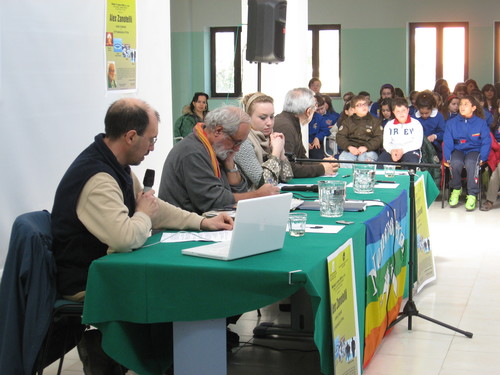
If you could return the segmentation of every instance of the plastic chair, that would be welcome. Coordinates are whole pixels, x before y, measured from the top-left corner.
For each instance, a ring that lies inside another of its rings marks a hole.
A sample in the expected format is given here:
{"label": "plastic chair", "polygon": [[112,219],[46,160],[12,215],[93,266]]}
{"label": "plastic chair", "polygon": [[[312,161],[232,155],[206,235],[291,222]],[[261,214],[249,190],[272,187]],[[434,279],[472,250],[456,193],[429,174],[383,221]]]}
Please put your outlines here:
{"label": "plastic chair", "polygon": [[[65,353],[75,346],[84,327],[80,322],[84,305],[57,299],[55,279],[56,271],[55,261],[50,250],[52,242],[50,214],[46,211],[37,211],[20,215],[13,224],[8,252],[0,288],[0,296],[2,303],[0,307],[0,367],[3,375],[31,375],[37,370],[40,375],[45,366],[57,358],[61,358],[59,375]],[[67,340],[53,340],[56,332],[73,337],[73,341],[67,346]],[[68,317],[72,317],[72,325],[66,326]],[[59,350],[62,344],[64,350]]]}
{"label": "plastic chair", "polygon": [[332,135],[327,137],[324,137],[323,144],[323,149],[326,156],[328,157],[337,155],[339,153],[337,144]]}

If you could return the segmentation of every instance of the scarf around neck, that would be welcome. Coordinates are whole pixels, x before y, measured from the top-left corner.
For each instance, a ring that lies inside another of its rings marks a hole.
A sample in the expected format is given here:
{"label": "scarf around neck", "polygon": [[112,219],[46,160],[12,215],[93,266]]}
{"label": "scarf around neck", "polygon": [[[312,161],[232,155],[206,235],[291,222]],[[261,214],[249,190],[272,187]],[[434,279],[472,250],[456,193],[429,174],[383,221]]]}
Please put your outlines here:
{"label": "scarf around neck", "polygon": [[198,122],[193,129],[193,132],[196,138],[199,139],[206,149],[209,155],[213,170],[216,177],[221,178],[221,173],[219,163],[215,152],[211,144],[208,139],[207,135],[204,129],[204,123]]}
{"label": "scarf around neck", "polygon": [[269,138],[265,136],[262,132],[251,129],[249,133],[248,138],[251,142],[253,144],[254,148],[257,158],[261,165],[265,161],[264,158],[268,156],[271,152],[270,142]]}

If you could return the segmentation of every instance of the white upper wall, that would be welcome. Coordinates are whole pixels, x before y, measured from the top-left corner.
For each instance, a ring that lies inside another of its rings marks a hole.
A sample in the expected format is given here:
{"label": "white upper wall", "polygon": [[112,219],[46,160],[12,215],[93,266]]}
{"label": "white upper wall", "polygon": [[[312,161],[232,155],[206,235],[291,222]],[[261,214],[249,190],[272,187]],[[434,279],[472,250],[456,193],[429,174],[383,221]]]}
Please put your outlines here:
{"label": "white upper wall", "polygon": [[[2,182],[0,189],[0,270],[4,264],[12,223],[17,216],[25,212],[44,209],[51,210],[56,187],[65,171],[77,155],[92,142],[95,135],[104,130],[104,116],[109,104],[124,95],[118,92],[106,93],[104,54],[105,1],[68,0],[1,0],[0,5],[0,132],[3,141],[0,153]],[[137,92],[127,95],[144,99],[157,109],[164,119],[171,118],[170,31],[170,0],[137,0],[138,47],[137,70]],[[155,149],[135,171],[141,180],[145,168],[160,170],[172,143],[170,121],[160,124],[160,134]]]}

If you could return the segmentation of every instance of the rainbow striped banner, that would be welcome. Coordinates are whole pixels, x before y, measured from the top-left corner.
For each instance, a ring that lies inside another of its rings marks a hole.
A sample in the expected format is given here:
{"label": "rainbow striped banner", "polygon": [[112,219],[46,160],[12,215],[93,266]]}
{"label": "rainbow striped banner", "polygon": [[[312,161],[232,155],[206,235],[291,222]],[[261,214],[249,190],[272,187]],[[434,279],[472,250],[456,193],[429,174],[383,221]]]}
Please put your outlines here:
{"label": "rainbow striped banner", "polygon": [[365,341],[363,367],[367,365],[373,356],[376,349],[382,340],[390,323],[396,319],[399,313],[405,287],[408,256],[407,236],[409,225],[407,191],[403,190],[397,198],[384,207],[380,214],[366,222],[366,300],[365,323]]}

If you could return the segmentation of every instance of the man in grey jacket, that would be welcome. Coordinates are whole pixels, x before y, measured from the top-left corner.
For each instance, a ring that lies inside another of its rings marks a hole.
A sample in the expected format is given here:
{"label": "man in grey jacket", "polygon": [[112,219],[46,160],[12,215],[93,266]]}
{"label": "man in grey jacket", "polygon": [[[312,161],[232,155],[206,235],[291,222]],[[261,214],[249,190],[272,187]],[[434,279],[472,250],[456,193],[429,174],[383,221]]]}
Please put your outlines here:
{"label": "man in grey jacket", "polygon": [[279,194],[279,188],[266,183],[256,191],[247,192],[247,181],[237,168],[233,157],[247,137],[250,130],[250,118],[244,111],[237,107],[231,106],[223,106],[208,113],[204,123],[199,123],[194,127],[193,132],[175,145],[168,155],[164,164],[160,186],[159,198],[188,211],[199,213],[232,205],[239,200],[274,194]]}

